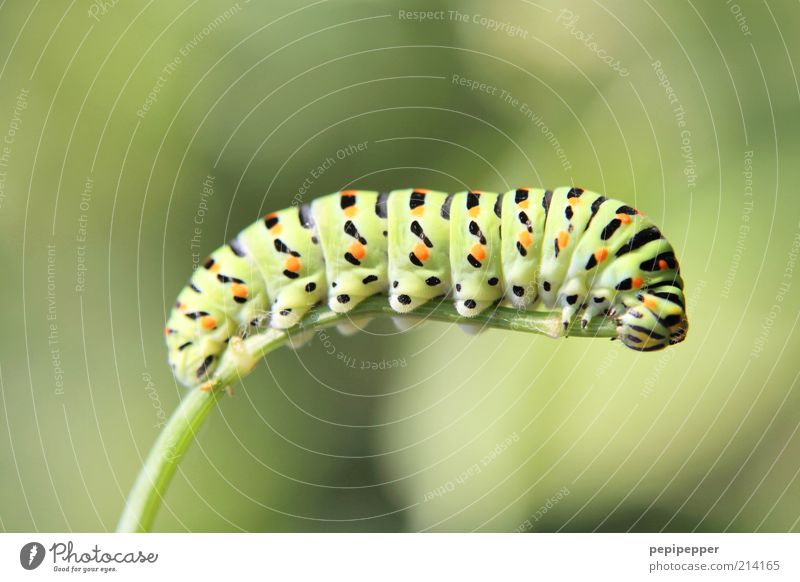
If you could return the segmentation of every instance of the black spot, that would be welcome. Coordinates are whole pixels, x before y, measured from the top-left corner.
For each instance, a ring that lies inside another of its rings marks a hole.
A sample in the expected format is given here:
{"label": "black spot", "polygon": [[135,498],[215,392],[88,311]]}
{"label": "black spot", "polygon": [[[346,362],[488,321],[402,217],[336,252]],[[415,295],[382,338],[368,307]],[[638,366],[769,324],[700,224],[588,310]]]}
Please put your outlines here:
{"label": "black spot", "polygon": [[287,269],[286,268],[283,272],[284,276],[285,276],[290,279],[295,279],[299,277],[299,273],[291,271]]}
{"label": "black spot", "polygon": [[640,264],[640,269],[644,271],[652,272],[660,270],[659,262],[662,260],[666,262],[668,268],[674,269],[677,263],[673,251],[669,251],[660,254],[651,259],[644,261]]}
{"label": "black spot", "polygon": [[213,258],[209,257],[205,260],[203,267],[204,265],[204,268],[209,269],[215,264],[215,260]]}
{"label": "black spot", "polygon": [[274,239],[274,247],[278,252],[286,254],[290,254],[291,256],[300,257],[301,255],[297,252],[290,249],[288,247],[281,239]]}
{"label": "black spot", "polygon": [[273,214],[274,215],[269,215],[264,218],[264,223],[267,229],[271,229],[272,228],[276,225],[278,224],[279,220],[278,216]]}
{"label": "black spot", "polygon": [[442,218],[446,220],[450,220],[450,209],[452,202],[453,194],[449,194],[445,199],[441,208],[440,213]]}
{"label": "black spot", "polygon": [[528,199],[529,193],[530,192],[526,189],[517,189],[515,193],[515,203],[518,204]]}
{"label": "black spot", "polygon": [[387,203],[389,194],[388,192],[381,192],[378,196],[376,202],[375,209],[376,215],[380,218],[386,219],[388,216],[388,207]]}
{"label": "black spot", "polygon": [[193,344],[193,342],[191,341],[187,341],[179,346],[177,350],[182,351],[186,348]]}
{"label": "black spot", "polygon": [[232,239],[228,244],[234,254],[238,257],[244,257],[246,254],[244,249],[238,239]]}
{"label": "black spot", "polygon": [[637,233],[616,252],[616,257],[620,257],[630,252],[634,251],[648,243],[663,238],[658,228],[652,226],[642,230]]}
{"label": "black spot", "polygon": [[388,231],[384,230],[382,234],[383,234],[384,237],[387,237],[388,235]]}
{"label": "black spot", "polygon": [[411,193],[409,201],[409,208],[412,210],[416,208],[425,204],[425,193],[421,192],[415,190]]}
{"label": "black spot", "polygon": [[340,200],[340,206],[342,210],[344,210],[349,207],[356,205],[356,196],[353,194],[348,194],[342,193]]}
{"label": "black spot", "polygon": [[201,289],[197,287],[194,283],[190,283],[190,288],[197,293],[202,293]]}
{"label": "black spot", "polygon": [[491,286],[495,286],[499,283],[499,279],[496,277],[492,277],[486,282]]}
{"label": "black spot", "polygon": [[213,355],[208,355],[204,360],[197,370],[196,374],[197,378],[202,378],[206,373],[211,364],[213,363],[214,357]]}
{"label": "black spot", "polygon": [[532,228],[532,224],[526,212],[520,211],[518,215],[519,222],[525,225],[529,233],[532,233],[533,229]]}
{"label": "black spot", "polygon": [[367,285],[378,280],[377,276],[373,274],[374,275],[369,275],[362,279],[362,284]]}
{"label": "black spot", "polygon": [[405,294],[402,294],[397,297],[398,302],[402,304],[403,305],[409,305],[412,301],[412,300],[410,296]]}
{"label": "black spot", "polygon": [[595,296],[594,298],[593,296],[593,302],[596,303],[602,303],[606,300],[605,299],[604,297],[599,297]]}
{"label": "black spot", "polygon": [[503,195],[501,192],[497,197],[494,206],[494,212],[495,214],[498,218],[502,218],[502,209]]}
{"label": "black spot", "polygon": [[242,304],[247,302],[247,298],[246,297],[234,296],[233,298],[236,303]]}
{"label": "black spot", "polygon": [[653,292],[652,295],[666,300],[678,305],[682,308],[685,308],[684,303],[680,296],[674,293],[666,292]]}
{"label": "black spot", "polygon": [[351,252],[346,252],[344,256],[344,259],[348,262],[356,266],[362,265],[361,264],[361,262],[353,256]]}
{"label": "black spot", "polygon": [[552,191],[547,190],[544,194],[542,200],[542,206],[545,211],[546,214],[549,213],[549,209],[552,197]]}
{"label": "black spot", "polygon": [[576,198],[578,198],[583,194],[584,190],[580,188],[573,188],[575,187],[571,188],[567,194],[567,199]]}
{"label": "black spot", "polygon": [[630,215],[632,216],[637,214],[637,213],[636,209],[626,205],[622,205],[624,206],[620,206],[616,211],[616,214],[625,214]]}
{"label": "black spot", "polygon": [[597,261],[595,256],[596,255],[592,254],[587,262],[585,269],[589,270],[593,268],[597,265]]}
{"label": "black spot", "polygon": [[628,334],[624,336],[627,341],[635,343],[641,343],[642,341],[641,339],[635,336]]}
{"label": "black spot", "polygon": [[305,287],[305,291],[309,293],[315,291],[317,286],[315,282],[308,282]]}
{"label": "black spot", "polygon": [[313,217],[311,211],[310,205],[306,204],[299,206],[298,215],[299,221],[302,227],[308,229],[312,228],[314,226],[314,222]]}
{"label": "black spot", "polygon": [[345,233],[354,238],[358,240],[361,244],[366,245],[368,241],[361,236],[353,222],[351,220],[347,220],[343,227]]}
{"label": "black spot", "polygon": [[587,231],[595,216],[599,210],[601,205],[608,200],[604,196],[600,196],[591,204],[591,214],[587,222],[586,229]]}
{"label": "black spot", "polygon": [[399,281],[393,281],[392,286],[393,288],[397,288],[399,285]]}
{"label": "black spot", "polygon": [[571,220],[574,214],[574,212],[571,206],[567,206],[565,209],[565,216],[567,220]]}
{"label": "black spot", "polygon": [[569,305],[574,305],[577,301],[578,297],[577,294],[566,296],[566,300]]}
{"label": "black spot", "polygon": [[441,280],[438,277],[432,276],[428,278],[425,281],[428,286],[435,286],[441,284]]}
{"label": "black spot", "polygon": [[637,325],[629,325],[628,327],[633,330],[648,335],[651,339],[658,340],[662,340],[666,339],[666,337],[650,329]]}
{"label": "black spot", "polygon": [[466,199],[466,209],[468,210],[474,207],[479,206],[480,202],[479,194],[472,192],[468,192]]}
{"label": "black spot", "polygon": [[478,261],[471,253],[467,255],[467,260],[470,264],[472,266],[475,268],[480,268],[483,264],[479,261]]}
{"label": "black spot", "polygon": [[477,305],[475,301],[472,299],[467,299],[469,300],[465,300],[463,304],[466,308],[471,309],[475,309]]}
{"label": "black spot", "polygon": [[341,294],[336,297],[337,301],[341,304],[345,304],[349,302],[350,300],[350,296],[346,294]]}
{"label": "black spot", "polygon": [[409,254],[409,258],[410,262],[416,266],[420,267],[424,266],[423,265],[422,261],[418,258],[414,252],[410,252]]}
{"label": "black spot", "polygon": [[660,324],[668,328],[676,325],[680,323],[682,319],[681,315],[677,314],[673,314],[662,318],[657,318]]}
{"label": "black spot", "polygon": [[410,231],[416,236],[421,239],[428,248],[432,248],[434,246],[430,240],[425,234],[421,226],[418,221],[415,220],[410,223]]}
{"label": "black spot", "polygon": [[284,317],[289,315],[290,314],[292,310],[289,308],[287,308],[279,311],[279,315],[284,316]]}
{"label": "black spot", "polygon": [[312,235],[311,240],[313,244],[317,244],[319,243],[319,239],[315,236],[313,236]]}
{"label": "black spot", "polygon": [[203,311],[200,311],[196,312],[188,312],[184,314],[184,315],[190,319],[195,320],[196,320],[202,317],[210,315],[208,314],[210,313]]}
{"label": "black spot", "polygon": [[518,297],[522,297],[523,296],[525,291],[523,287],[519,286],[513,286],[512,289],[513,293]]}
{"label": "black spot", "polygon": [[521,256],[523,256],[523,257],[527,255],[527,251],[522,244],[518,241],[516,243],[516,247]]}
{"label": "black spot", "polygon": [[614,218],[605,226],[600,235],[601,240],[608,240],[616,231],[620,227],[621,223],[620,219]]}
{"label": "black spot", "polygon": [[558,238],[554,239],[554,254],[556,258],[558,257],[560,250],[558,242]]}
{"label": "black spot", "polygon": [[338,283],[334,281],[334,282],[331,283],[332,288],[336,288],[338,284]]}
{"label": "black spot", "polygon": [[614,287],[618,290],[630,290],[632,287],[632,279],[630,278],[626,278]]}
{"label": "black spot", "polygon": [[544,281],[543,283],[543,287],[544,291],[549,292],[551,289],[551,285],[548,281]]}
{"label": "black spot", "polygon": [[457,283],[455,286],[457,292],[460,292],[462,287],[460,283]]}
{"label": "black spot", "polygon": [[480,243],[484,245],[486,244],[486,239],[479,226],[476,221],[470,221],[468,227],[470,234],[479,238]]}

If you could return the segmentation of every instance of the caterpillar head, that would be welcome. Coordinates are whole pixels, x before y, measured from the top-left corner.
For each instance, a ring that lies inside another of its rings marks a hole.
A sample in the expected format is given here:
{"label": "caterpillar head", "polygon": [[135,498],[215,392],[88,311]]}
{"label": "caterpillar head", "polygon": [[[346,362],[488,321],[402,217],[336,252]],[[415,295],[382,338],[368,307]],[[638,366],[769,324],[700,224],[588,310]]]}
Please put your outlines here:
{"label": "caterpillar head", "polygon": [[685,338],[688,329],[683,292],[679,287],[667,286],[637,294],[635,303],[619,317],[617,331],[618,337],[627,347],[640,351],[656,351],[680,342]]}

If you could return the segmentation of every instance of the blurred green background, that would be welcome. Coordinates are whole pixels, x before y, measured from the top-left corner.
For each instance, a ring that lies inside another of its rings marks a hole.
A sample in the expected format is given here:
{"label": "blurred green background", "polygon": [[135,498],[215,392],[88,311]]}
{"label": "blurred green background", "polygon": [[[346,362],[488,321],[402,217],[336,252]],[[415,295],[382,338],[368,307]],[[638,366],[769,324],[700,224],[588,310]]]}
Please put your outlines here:
{"label": "blurred green background", "polygon": [[[195,263],[264,212],[347,187],[505,190],[517,186],[579,185],[627,200],[654,218],[679,252],[689,300],[690,333],[687,342],[659,354],[638,354],[606,340],[561,340],[493,330],[473,337],[445,324],[426,323],[400,334],[385,320],[350,338],[331,330],[296,352],[284,348],[268,359],[212,413],[168,492],[155,529],[173,531],[800,531],[798,347],[800,220],[800,92],[796,71],[800,42],[791,31],[800,14],[797,3],[497,2],[106,2],[31,3],[14,0],[0,6],[0,250],[4,328],[0,358],[0,528],[7,530],[113,530],[141,461],[183,393],[167,367],[163,333],[166,313]],[[441,11],[423,21],[411,13],[420,10]]]}

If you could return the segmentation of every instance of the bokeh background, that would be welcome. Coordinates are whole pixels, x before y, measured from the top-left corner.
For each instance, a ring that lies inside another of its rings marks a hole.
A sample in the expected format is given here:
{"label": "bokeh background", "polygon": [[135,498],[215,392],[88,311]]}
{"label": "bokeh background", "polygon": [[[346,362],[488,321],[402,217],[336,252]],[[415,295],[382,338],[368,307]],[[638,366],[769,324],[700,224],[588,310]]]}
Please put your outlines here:
{"label": "bokeh background", "polygon": [[[168,492],[155,529],[173,531],[800,531],[800,401],[797,328],[800,290],[800,91],[796,69],[800,47],[794,28],[800,9],[795,2],[484,2],[358,1],[28,2],[9,0],[0,5],[0,293],[4,308],[0,360],[0,527],[4,530],[113,530],[143,458],[183,393],[167,367],[162,333],[167,311],[196,262],[264,212],[347,187],[382,189],[418,186],[445,190],[575,184],[627,200],[651,216],[678,249],[689,299],[690,333],[687,342],[659,354],[638,354],[610,341],[548,338],[496,331],[469,336],[456,327],[426,321],[401,334],[388,321],[373,321],[361,335],[318,334],[303,350],[275,352],[210,415]],[[441,11],[421,21],[413,11]]]}

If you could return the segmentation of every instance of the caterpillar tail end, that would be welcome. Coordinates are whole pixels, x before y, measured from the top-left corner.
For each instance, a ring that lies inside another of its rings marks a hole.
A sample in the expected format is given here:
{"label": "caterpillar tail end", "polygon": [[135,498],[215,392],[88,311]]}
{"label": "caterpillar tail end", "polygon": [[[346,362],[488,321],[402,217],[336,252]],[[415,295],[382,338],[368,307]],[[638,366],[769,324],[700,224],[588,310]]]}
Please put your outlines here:
{"label": "caterpillar tail end", "polygon": [[665,296],[644,293],[637,296],[638,302],[623,313],[617,320],[617,337],[626,347],[643,352],[657,351],[678,343],[685,339],[688,329],[688,322],[685,311],[682,293],[673,291]]}

